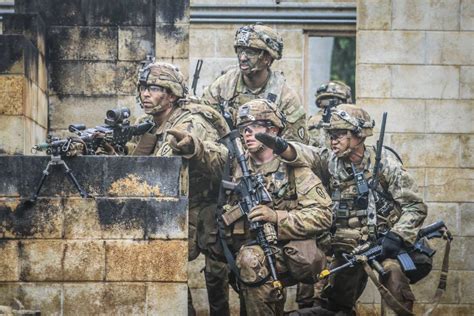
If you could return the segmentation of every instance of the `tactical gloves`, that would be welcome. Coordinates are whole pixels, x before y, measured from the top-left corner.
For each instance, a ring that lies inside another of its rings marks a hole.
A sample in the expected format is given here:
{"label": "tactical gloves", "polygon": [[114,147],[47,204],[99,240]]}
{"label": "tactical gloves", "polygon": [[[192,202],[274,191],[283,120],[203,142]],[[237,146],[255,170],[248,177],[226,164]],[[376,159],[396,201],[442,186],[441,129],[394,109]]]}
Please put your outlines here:
{"label": "tactical gloves", "polygon": [[255,138],[266,146],[272,149],[275,154],[279,155],[285,151],[288,147],[288,142],[284,139],[278,136],[274,136],[264,133],[256,133]]}
{"label": "tactical gloves", "polygon": [[277,214],[274,210],[269,207],[265,205],[256,205],[251,211],[248,217],[251,221],[255,222],[262,221],[264,222],[276,224],[278,219]]}
{"label": "tactical gloves", "polygon": [[383,237],[382,242],[382,257],[385,258],[390,258],[395,259],[400,252],[404,244],[402,238],[395,233],[391,232],[389,232]]}
{"label": "tactical gloves", "polygon": [[170,129],[167,133],[173,136],[170,140],[169,144],[175,154],[182,155],[192,155],[195,151],[195,145],[191,135],[187,132],[176,129]]}

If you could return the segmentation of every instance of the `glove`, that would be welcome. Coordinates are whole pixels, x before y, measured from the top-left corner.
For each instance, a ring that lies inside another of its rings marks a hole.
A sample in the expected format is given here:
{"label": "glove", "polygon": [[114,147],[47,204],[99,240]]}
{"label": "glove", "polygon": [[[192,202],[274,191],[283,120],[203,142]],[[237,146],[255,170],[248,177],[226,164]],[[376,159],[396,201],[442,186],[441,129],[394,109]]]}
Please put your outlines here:
{"label": "glove", "polygon": [[266,146],[272,149],[275,154],[279,155],[285,151],[288,147],[288,142],[284,139],[278,136],[274,136],[264,133],[257,133],[255,136],[256,139]]}
{"label": "glove", "polygon": [[258,205],[253,208],[252,208],[250,213],[249,215],[249,219],[253,222],[263,221],[264,222],[276,224],[277,222],[277,213],[272,209],[265,205]]}
{"label": "glove", "polygon": [[169,139],[169,144],[175,154],[182,155],[192,155],[195,151],[195,145],[190,133],[180,130],[176,129],[172,129],[167,132],[174,137]]}
{"label": "glove", "polygon": [[389,231],[383,238],[382,241],[382,257],[385,258],[390,258],[395,259],[401,250],[403,246],[404,242],[403,242],[402,238],[395,233]]}

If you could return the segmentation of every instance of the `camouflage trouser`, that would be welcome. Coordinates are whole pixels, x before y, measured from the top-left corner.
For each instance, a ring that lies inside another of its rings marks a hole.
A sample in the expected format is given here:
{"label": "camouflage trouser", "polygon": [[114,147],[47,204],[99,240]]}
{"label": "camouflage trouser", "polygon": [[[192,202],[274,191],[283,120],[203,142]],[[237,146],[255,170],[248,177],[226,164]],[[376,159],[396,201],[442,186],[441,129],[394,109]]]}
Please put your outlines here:
{"label": "camouflage trouser", "polygon": [[209,303],[210,315],[224,315],[222,316],[230,315],[229,304],[229,292],[228,271],[227,264],[214,260],[207,256],[205,258],[205,277]]}
{"label": "camouflage trouser", "polygon": [[[328,307],[330,310],[337,311],[339,310],[349,312],[354,308],[357,300],[361,295],[367,283],[368,277],[361,264],[337,273],[330,277],[328,286],[323,291],[322,295],[328,298]],[[386,287],[399,302],[409,310],[413,310],[413,303],[415,298],[409,284],[409,280],[404,274],[398,261],[394,259],[387,259],[381,262],[386,273],[385,276],[380,278],[381,283]],[[341,258],[336,258],[329,267],[334,268],[346,262]]]}

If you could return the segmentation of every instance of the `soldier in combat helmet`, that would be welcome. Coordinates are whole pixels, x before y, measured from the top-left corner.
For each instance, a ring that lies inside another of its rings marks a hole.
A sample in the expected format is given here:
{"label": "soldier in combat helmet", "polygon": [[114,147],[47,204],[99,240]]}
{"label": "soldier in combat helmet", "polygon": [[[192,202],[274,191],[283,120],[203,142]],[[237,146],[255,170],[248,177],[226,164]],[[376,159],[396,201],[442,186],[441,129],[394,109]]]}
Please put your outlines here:
{"label": "soldier in combat helmet", "polygon": [[352,104],[351,88],[341,81],[329,81],[329,82],[320,86],[317,90],[315,96],[315,103],[319,110],[316,114],[308,119],[308,129],[310,141],[310,145],[317,147],[323,147],[321,146],[329,147],[329,140],[323,128],[323,123],[328,123],[332,111],[340,104]]}
{"label": "soldier in combat helmet", "polygon": [[244,26],[238,29],[235,36],[234,45],[238,60],[238,67],[230,69],[208,86],[204,92],[202,99],[219,110],[219,104],[223,104],[232,115],[235,124],[237,120],[237,110],[239,106],[251,100],[259,98],[266,99],[276,104],[279,109],[285,114],[287,121],[287,127],[284,133],[285,138],[305,143],[309,141],[306,125],[306,115],[298,95],[293,89],[289,87],[281,73],[271,69],[272,61],[281,59],[283,50],[283,40],[277,32],[268,26],[258,24]]}
{"label": "soldier in combat helmet", "polygon": [[[315,173],[322,175],[322,181],[329,183],[328,190],[332,196],[335,227],[331,240],[331,248],[334,258],[331,264],[332,269],[346,262],[342,255],[350,252],[368,240],[379,240],[382,247],[382,265],[385,272],[379,280],[392,295],[391,300],[398,302],[389,307],[398,309],[397,314],[411,315],[415,298],[409,284],[420,275],[409,276],[404,273],[397,259],[397,254],[414,244],[419,230],[427,214],[427,207],[420,195],[413,177],[405,170],[398,158],[392,151],[383,148],[381,158],[381,167],[376,175],[372,175],[375,155],[375,148],[365,145],[365,139],[373,134],[374,123],[366,111],[353,105],[343,104],[331,113],[330,122],[324,126],[330,137],[331,149],[313,147],[295,143],[288,143],[282,139],[264,134],[259,134],[255,137],[279,154],[290,164],[310,166]],[[322,293],[326,300],[318,302],[317,306],[299,311],[296,315],[317,315],[321,313],[321,307],[338,315],[355,315],[355,304],[365,288],[368,276],[361,264],[332,275],[329,279],[329,283]],[[370,217],[367,196],[359,194],[360,188],[356,179],[366,179],[369,184],[376,176],[378,180],[376,191],[379,197],[375,205],[376,216]]]}

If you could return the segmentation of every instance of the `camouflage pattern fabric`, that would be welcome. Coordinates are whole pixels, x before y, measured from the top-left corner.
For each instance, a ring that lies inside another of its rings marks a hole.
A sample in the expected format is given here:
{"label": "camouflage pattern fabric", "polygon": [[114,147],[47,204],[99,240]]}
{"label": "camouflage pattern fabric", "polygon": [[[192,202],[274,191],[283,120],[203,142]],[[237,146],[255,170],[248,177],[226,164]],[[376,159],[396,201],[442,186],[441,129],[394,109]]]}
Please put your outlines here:
{"label": "camouflage pattern fabric", "polygon": [[328,136],[323,127],[322,123],[322,119],[323,113],[321,109],[314,115],[309,118],[307,124],[308,128],[309,140],[309,145],[316,147],[330,147],[330,141]]}
{"label": "camouflage pattern fabric", "polygon": [[306,124],[306,115],[299,97],[296,92],[287,85],[286,81],[280,72],[270,71],[270,76],[265,86],[257,91],[253,91],[247,88],[243,80],[243,76],[238,68],[233,68],[218,78],[210,85],[206,88],[202,97],[202,101],[210,105],[219,111],[219,102],[228,101],[229,105],[228,111],[232,114],[235,125],[237,121],[237,109],[242,105],[254,99],[268,99],[277,105],[277,107],[286,115],[287,125],[283,135],[286,139],[299,141],[307,144],[309,139]]}

